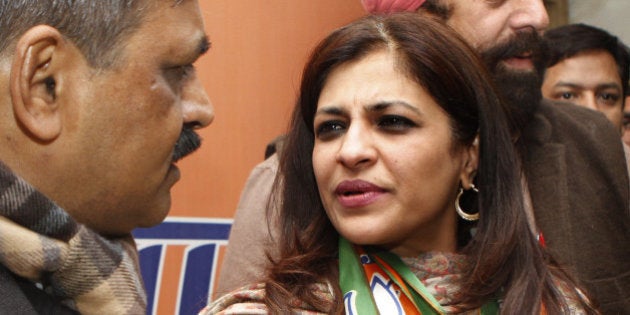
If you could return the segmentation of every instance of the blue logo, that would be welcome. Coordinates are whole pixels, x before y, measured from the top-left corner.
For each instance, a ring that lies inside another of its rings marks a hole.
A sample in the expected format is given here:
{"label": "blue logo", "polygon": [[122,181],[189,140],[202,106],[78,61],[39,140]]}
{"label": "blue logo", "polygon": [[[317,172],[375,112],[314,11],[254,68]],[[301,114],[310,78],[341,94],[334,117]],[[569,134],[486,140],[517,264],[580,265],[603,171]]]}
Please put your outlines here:
{"label": "blue logo", "polygon": [[147,314],[169,313],[182,314],[197,314],[207,303],[216,279],[216,271],[220,247],[226,247],[232,220],[222,219],[186,218],[169,217],[161,224],[155,227],[143,229],[137,229],[132,232],[139,250],[141,272],[147,292],[148,300]]}

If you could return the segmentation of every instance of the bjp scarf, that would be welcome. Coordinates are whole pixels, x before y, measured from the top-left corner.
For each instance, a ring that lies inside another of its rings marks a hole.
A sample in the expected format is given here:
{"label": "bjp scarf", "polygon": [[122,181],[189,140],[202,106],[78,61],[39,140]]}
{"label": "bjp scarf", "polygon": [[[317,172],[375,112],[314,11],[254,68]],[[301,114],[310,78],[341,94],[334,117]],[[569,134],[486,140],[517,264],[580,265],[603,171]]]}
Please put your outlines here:
{"label": "bjp scarf", "polygon": [[408,11],[412,12],[417,10],[426,0],[361,0],[362,5],[366,11],[372,14],[384,14],[398,12]]}
{"label": "bjp scarf", "polygon": [[73,220],[66,212],[13,173],[0,161],[0,263],[18,276],[42,285],[46,291],[66,305],[84,314],[144,314],[146,310],[146,298],[139,270],[137,251],[132,237],[106,238]]}
{"label": "bjp scarf", "polygon": [[[350,315],[403,314],[445,314],[446,312],[428,290],[399,257],[394,254],[384,251],[369,251],[364,248],[350,244],[346,239],[340,237],[339,248],[339,263],[340,273],[339,278],[346,314]],[[481,314],[498,314],[499,308],[495,300],[484,305],[480,310]]]}

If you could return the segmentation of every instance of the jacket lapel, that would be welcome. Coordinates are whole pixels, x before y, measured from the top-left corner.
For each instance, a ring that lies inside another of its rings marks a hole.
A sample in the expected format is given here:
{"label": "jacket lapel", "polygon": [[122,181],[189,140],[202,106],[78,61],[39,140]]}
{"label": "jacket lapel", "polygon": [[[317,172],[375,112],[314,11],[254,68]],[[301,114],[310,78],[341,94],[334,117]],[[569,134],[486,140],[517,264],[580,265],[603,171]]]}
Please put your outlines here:
{"label": "jacket lapel", "polygon": [[552,141],[552,126],[544,116],[536,114],[530,123],[524,131],[523,137],[526,142],[524,160],[524,168],[534,210],[535,221],[539,230],[543,233],[546,243],[550,245],[564,261],[573,261],[570,244],[564,244],[564,240],[572,239],[572,233],[569,204],[569,190],[566,160],[566,151],[565,144]]}

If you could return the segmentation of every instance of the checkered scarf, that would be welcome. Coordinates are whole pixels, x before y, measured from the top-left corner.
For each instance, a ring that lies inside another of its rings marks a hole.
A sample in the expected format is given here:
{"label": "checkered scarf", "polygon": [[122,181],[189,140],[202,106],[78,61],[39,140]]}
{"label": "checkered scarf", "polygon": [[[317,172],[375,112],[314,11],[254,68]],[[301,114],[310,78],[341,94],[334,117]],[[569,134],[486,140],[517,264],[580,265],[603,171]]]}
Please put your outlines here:
{"label": "checkered scarf", "polygon": [[0,162],[0,263],[19,276],[42,284],[47,292],[60,299],[65,304],[84,314],[144,314],[147,302],[139,269],[137,252],[133,238],[129,236],[113,239],[105,238],[86,227],[76,222],[62,209],[22,179],[13,174],[5,165]]}

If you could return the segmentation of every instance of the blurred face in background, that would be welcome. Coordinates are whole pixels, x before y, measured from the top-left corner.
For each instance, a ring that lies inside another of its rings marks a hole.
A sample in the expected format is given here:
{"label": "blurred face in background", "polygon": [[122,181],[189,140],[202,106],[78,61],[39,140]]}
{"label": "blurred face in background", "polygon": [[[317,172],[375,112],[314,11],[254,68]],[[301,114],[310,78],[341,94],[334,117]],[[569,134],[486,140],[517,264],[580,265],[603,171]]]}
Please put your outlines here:
{"label": "blurred face in background", "polygon": [[444,0],[439,2],[448,12],[447,24],[454,28],[481,56],[487,68],[492,75],[497,86],[497,90],[509,106],[513,116],[520,123],[528,121],[542,98],[540,91],[541,79],[534,66],[542,57],[542,40],[540,35],[548,27],[549,21],[546,9],[542,0],[502,0],[498,1],[478,0]]}
{"label": "blurred face in background", "polygon": [[[630,146],[630,109],[627,108],[629,107],[625,107],[624,111],[623,124],[623,128],[622,139],[625,144],[629,146]],[[625,100],[625,104],[628,104],[630,101],[630,96],[626,96]]]}
{"label": "blurred face in background", "polygon": [[565,59],[546,69],[542,87],[543,97],[554,100],[567,101],[594,110],[602,112],[614,126],[617,130],[622,131],[624,97],[621,80],[615,60],[608,52],[601,50],[586,51]]}
{"label": "blurred face in background", "polygon": [[533,55],[537,53],[535,44],[515,44],[524,40],[518,38],[524,34],[533,34],[540,35],[547,28],[549,21],[547,13],[542,0],[513,0],[491,1],[463,0],[445,0],[441,2],[450,12],[447,22],[452,27],[474,48],[482,54],[502,46],[516,46],[511,51],[506,47],[504,53],[500,56],[498,62],[500,67],[515,71],[534,71],[532,60]]}

